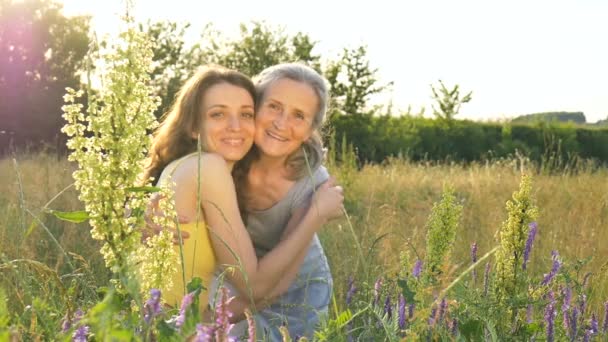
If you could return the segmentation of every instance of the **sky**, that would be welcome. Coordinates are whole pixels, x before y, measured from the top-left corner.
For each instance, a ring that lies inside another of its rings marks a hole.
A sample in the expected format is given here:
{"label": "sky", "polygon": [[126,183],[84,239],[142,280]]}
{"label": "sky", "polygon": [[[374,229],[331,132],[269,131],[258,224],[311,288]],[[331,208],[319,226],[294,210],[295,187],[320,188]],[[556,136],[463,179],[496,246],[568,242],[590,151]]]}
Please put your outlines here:
{"label": "sky", "polygon": [[[342,49],[366,45],[371,66],[378,69],[381,82],[394,82],[392,90],[372,101],[378,103],[388,103],[391,99],[395,108],[405,109],[410,105],[414,114],[425,106],[427,115],[432,115],[431,83],[436,85],[440,79],[449,87],[458,84],[462,93],[473,91],[471,102],[464,104],[458,117],[476,120],[501,120],[524,114],[553,111],[583,111],[589,123],[608,118],[608,0],[525,0],[496,1],[492,0],[402,0],[398,1],[380,0],[367,1],[317,0],[300,1],[276,0],[227,0],[205,1],[172,0],[168,1],[140,0],[135,2],[134,15],[137,20],[167,20],[192,23],[186,38],[192,41],[198,37],[204,25],[209,23],[229,36],[237,37],[240,22],[263,21],[274,27],[282,27],[289,35],[302,31],[318,42],[314,52],[325,58],[336,58]],[[93,28],[100,34],[110,33],[118,27],[118,14],[122,13],[125,4],[120,0],[63,0],[65,15],[93,14]]]}

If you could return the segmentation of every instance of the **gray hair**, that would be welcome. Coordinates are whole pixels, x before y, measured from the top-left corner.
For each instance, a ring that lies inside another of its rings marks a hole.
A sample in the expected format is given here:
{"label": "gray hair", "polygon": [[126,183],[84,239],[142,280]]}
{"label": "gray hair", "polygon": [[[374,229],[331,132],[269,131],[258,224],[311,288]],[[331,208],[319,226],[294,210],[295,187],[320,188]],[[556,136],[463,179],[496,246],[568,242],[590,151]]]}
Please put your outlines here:
{"label": "gray hair", "polygon": [[257,76],[253,79],[256,89],[256,107],[262,104],[268,89],[274,82],[284,79],[288,79],[309,85],[317,95],[318,107],[311,124],[312,133],[309,139],[302,144],[302,148],[298,150],[288,157],[285,164],[289,166],[294,170],[294,179],[299,179],[307,175],[309,170],[314,171],[320,166],[323,158],[323,145],[320,130],[326,115],[329,97],[329,84],[327,80],[316,71],[310,67],[302,63],[282,63],[266,68]]}

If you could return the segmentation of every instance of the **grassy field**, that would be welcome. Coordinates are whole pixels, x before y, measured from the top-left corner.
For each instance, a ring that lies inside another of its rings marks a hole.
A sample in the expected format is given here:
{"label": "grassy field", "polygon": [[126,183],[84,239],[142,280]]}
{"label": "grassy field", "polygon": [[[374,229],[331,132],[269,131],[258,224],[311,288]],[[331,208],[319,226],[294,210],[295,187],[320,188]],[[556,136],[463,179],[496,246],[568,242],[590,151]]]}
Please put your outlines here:
{"label": "grassy field", "polygon": [[[506,218],[505,203],[518,188],[521,172],[529,167],[517,161],[508,161],[462,166],[394,160],[381,166],[367,166],[358,171],[352,167],[335,167],[331,168],[345,188],[348,217],[332,223],[323,229],[320,235],[332,268],[337,306],[342,308],[349,275],[359,282],[371,284],[379,277],[390,277],[401,271],[400,254],[408,251],[411,257],[424,256],[426,232],[425,225],[433,204],[439,200],[444,186],[452,185],[463,208],[463,214],[457,234],[452,260],[453,272],[458,273],[470,264],[469,250],[473,242],[478,243],[480,255],[497,245],[496,232]],[[48,308],[61,309],[67,305],[82,306],[97,300],[95,288],[107,285],[109,275],[98,252],[98,243],[91,239],[86,224],[73,224],[60,221],[45,213],[45,209],[68,210],[82,210],[70,181],[73,166],[62,158],[46,154],[26,154],[0,160],[0,287],[9,299],[9,311],[25,324],[59,324],[61,318]],[[536,274],[547,273],[551,267],[551,250],[557,250],[567,263],[573,264],[576,259],[592,258],[580,273],[581,280],[586,272],[592,272],[590,306],[597,311],[608,298],[608,180],[608,169],[596,171],[581,171],[575,175],[533,175],[533,195],[540,210],[538,221],[539,231],[532,254],[531,270]],[[39,311],[35,316],[32,307]]]}

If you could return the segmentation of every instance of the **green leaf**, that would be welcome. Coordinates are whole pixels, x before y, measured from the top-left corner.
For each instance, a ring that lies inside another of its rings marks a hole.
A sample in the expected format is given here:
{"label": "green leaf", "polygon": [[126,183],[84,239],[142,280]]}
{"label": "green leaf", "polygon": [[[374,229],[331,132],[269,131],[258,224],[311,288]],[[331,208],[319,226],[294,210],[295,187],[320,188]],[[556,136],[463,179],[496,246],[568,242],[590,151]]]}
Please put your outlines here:
{"label": "green leaf", "polygon": [[49,213],[62,220],[74,223],[80,223],[85,221],[89,219],[89,214],[85,211],[81,211],[65,212],[53,210],[48,210],[48,214]]}
{"label": "green leaf", "polygon": [[496,342],[494,341],[499,341],[494,323],[489,321],[486,321],[486,327],[489,332],[491,336],[491,341]]}
{"label": "green leaf", "polygon": [[481,321],[472,319],[461,323],[458,326],[460,333],[464,336],[466,340],[472,340],[479,336],[483,336],[483,325]]}
{"label": "green leaf", "polygon": [[24,236],[25,237],[27,238],[37,226],[37,221],[35,220],[33,220],[29,227]]}
{"label": "green leaf", "polygon": [[402,293],[407,302],[411,304],[415,303],[415,297],[416,293],[410,289],[410,288],[407,283],[407,279],[398,279],[397,282],[398,286],[402,289]]}
{"label": "green leaf", "polygon": [[533,334],[538,333],[542,331],[542,327],[538,322],[534,322],[526,325],[526,331],[531,334]]}
{"label": "green leaf", "polygon": [[156,326],[158,330],[159,334],[159,337],[158,335],[160,341],[174,341],[179,340],[179,335],[177,331],[171,326],[161,319],[159,319]]}
{"label": "green leaf", "polygon": [[139,187],[130,187],[126,188],[126,191],[131,192],[138,192],[153,193],[158,192],[162,189],[160,187],[150,186],[141,186]]}

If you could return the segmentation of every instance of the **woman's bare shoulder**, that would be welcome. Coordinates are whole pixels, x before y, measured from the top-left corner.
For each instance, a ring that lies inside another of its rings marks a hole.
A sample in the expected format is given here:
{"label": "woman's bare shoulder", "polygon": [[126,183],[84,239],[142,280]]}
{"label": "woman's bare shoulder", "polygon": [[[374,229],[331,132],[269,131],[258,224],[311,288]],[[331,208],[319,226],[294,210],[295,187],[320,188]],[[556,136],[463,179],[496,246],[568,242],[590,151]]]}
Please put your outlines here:
{"label": "woman's bare shoulder", "polygon": [[197,178],[203,183],[221,181],[230,177],[230,170],[224,158],[218,154],[203,152],[201,153],[196,153],[189,156],[181,163],[176,171],[177,176],[192,180],[197,180]]}

